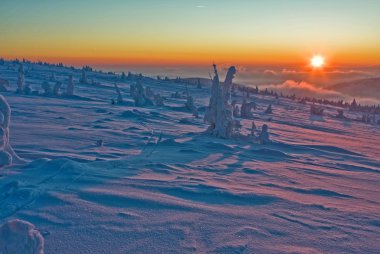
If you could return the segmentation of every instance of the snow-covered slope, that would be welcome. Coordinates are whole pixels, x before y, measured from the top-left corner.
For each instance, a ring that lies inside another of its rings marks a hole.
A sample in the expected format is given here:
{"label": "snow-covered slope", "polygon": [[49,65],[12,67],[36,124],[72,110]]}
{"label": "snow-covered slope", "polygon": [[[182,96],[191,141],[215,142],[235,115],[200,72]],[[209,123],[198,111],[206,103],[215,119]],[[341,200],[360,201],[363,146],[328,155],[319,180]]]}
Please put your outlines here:
{"label": "snow-covered slope", "polygon": [[[74,76],[76,97],[29,95],[15,95],[18,66],[8,62],[0,68],[0,78],[10,80],[12,92],[2,92],[12,109],[10,142],[18,155],[30,162],[0,169],[0,224],[10,219],[21,219],[33,223],[44,237],[46,253],[294,253],[377,253],[380,248],[380,154],[379,150],[380,126],[366,125],[356,121],[335,118],[336,108],[326,108],[324,117],[309,116],[309,107],[286,99],[261,96],[250,96],[259,105],[253,115],[257,126],[268,124],[273,144],[259,145],[248,138],[228,140],[213,138],[203,133],[207,128],[201,118],[196,118],[183,107],[187,98],[171,98],[172,92],[185,92],[185,84],[143,78],[143,84],[166,97],[165,106],[134,107],[129,92],[129,85],[135,82],[110,74],[88,72],[86,76],[97,84],[77,84],[82,71],[53,66],[26,65],[26,81],[35,90],[54,73],[56,78],[66,86],[70,74]],[[201,89],[189,85],[189,90],[202,114],[202,107],[208,104],[210,88],[205,86]],[[116,81],[124,97],[124,105],[111,105],[110,100],[118,98],[113,85]],[[241,120],[242,132],[248,134],[251,127],[251,120]],[[271,102],[274,114],[263,113]],[[242,98],[239,93],[235,99],[241,104]],[[353,119],[360,116],[344,112]],[[103,140],[103,147],[96,144],[98,140]]]}

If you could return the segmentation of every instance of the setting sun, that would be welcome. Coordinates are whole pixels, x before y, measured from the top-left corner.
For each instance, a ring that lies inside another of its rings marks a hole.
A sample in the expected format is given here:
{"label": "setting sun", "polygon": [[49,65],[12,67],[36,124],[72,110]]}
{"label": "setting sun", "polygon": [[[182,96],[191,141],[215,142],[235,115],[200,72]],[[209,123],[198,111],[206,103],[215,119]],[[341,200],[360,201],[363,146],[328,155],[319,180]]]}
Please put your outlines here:
{"label": "setting sun", "polygon": [[325,64],[325,60],[323,56],[317,55],[315,57],[314,55],[312,59],[311,60],[311,66],[313,66],[315,68],[320,68],[324,66]]}

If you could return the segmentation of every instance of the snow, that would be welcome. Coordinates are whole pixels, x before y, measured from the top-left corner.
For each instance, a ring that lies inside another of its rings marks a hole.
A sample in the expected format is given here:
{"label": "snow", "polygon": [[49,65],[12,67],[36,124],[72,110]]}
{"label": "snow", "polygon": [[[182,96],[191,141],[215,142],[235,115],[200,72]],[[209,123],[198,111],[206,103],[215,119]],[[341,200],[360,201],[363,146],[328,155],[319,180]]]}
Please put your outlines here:
{"label": "snow", "polygon": [[[140,84],[160,94],[164,101],[162,106],[135,106],[129,90],[137,81],[133,76],[122,80],[120,76],[86,70],[86,79],[94,82],[80,83],[82,70],[24,63],[25,81],[35,91],[54,73],[56,81],[67,85],[67,78],[72,74],[75,87],[75,96],[32,95],[16,94],[19,65],[7,62],[0,66],[0,78],[10,82],[9,92],[1,92],[12,109],[9,141],[16,154],[28,162],[0,168],[0,224],[16,219],[27,221],[35,225],[44,237],[46,253],[320,253],[377,253],[380,248],[380,215],[379,211],[380,179],[379,126],[352,120],[361,117],[360,113],[344,111],[345,118],[336,118],[337,107],[324,106],[324,115],[310,115],[310,105],[282,98],[251,94],[249,99],[255,102],[257,109],[252,110],[252,119],[236,118],[241,122],[240,132],[247,137],[251,135],[253,121],[260,131],[267,124],[271,143],[261,145],[252,138],[219,139],[205,133],[209,125],[185,109],[186,96],[170,97],[174,93],[184,91],[185,84],[143,77]],[[211,87],[206,85],[200,88],[196,84],[187,86],[200,115],[204,114],[209,101]],[[111,99],[117,100],[115,82],[123,95],[123,104],[110,104]],[[233,99],[240,108],[244,96],[237,90]],[[274,109],[271,115],[264,112],[270,103]]]}
{"label": "snow", "polygon": [[12,220],[7,222],[0,226],[0,253],[5,254],[44,254],[44,240],[39,231],[35,227],[35,226],[28,222],[20,220]]}

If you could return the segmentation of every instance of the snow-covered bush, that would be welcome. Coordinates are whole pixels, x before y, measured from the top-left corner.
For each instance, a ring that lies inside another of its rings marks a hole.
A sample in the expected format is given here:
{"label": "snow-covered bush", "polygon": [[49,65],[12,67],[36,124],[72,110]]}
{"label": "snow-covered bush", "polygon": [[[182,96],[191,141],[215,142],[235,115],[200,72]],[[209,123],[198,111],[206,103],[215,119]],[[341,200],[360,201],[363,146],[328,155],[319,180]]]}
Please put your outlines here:
{"label": "snow-covered bush", "polygon": [[35,227],[34,225],[28,222],[16,219],[16,220],[7,221],[2,225],[0,227],[0,254],[44,254],[44,239],[40,233]]}

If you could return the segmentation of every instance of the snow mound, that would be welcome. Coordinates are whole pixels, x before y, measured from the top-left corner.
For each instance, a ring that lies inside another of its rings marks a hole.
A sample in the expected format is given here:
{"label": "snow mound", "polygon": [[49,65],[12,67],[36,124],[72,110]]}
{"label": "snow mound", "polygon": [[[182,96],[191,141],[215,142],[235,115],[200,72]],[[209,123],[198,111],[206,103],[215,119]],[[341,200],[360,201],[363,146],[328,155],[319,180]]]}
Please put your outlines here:
{"label": "snow mound", "polygon": [[12,220],[5,223],[0,227],[0,254],[44,254],[44,239],[34,225],[28,222],[15,219],[17,220]]}

